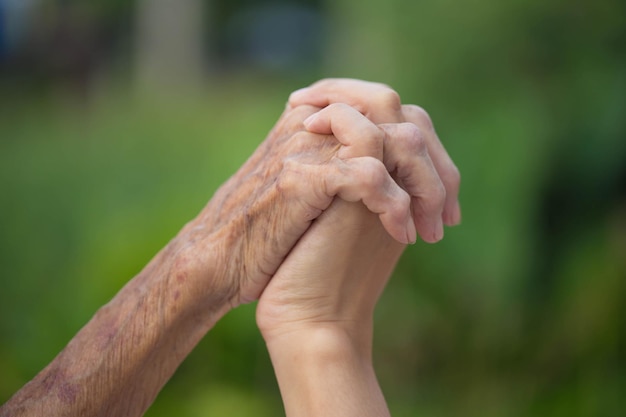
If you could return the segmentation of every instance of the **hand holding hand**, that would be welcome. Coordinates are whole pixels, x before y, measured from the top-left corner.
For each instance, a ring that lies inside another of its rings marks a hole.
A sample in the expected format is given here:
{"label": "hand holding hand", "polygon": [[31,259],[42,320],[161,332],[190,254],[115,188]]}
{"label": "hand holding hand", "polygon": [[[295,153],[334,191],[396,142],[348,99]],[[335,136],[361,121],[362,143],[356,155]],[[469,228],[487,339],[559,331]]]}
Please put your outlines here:
{"label": "hand holding hand", "polygon": [[[411,196],[413,218],[420,236],[427,242],[435,242],[443,238],[443,218],[449,225],[460,221],[460,211],[458,203],[458,171],[438,140],[428,115],[416,106],[402,106],[396,93],[384,85],[353,80],[326,80],[291,95],[290,104],[296,106],[306,102],[326,107],[304,121],[307,130],[324,135],[332,134],[341,145],[336,155],[341,159],[360,158],[371,162],[382,161],[390,174]],[[390,238],[374,215],[360,204],[351,204],[336,198],[331,206],[316,220],[275,274],[262,296],[257,311],[257,322],[266,337],[294,327],[323,323],[346,323],[354,328],[355,323],[369,323],[375,304],[404,247]],[[379,121],[397,121],[376,125],[371,119]],[[430,158],[431,148],[437,157]],[[354,107],[340,101],[353,103]],[[355,327],[369,328],[363,325]]]}
{"label": "hand holding hand", "polygon": [[[277,374],[288,416],[331,415],[380,416],[389,414],[376,380],[371,361],[372,317],[375,305],[404,247],[391,239],[374,214],[360,203],[349,203],[337,197],[313,224],[289,254],[261,296],[257,309],[257,322],[267,343]],[[327,105],[330,99],[357,103],[358,110],[345,103],[333,103],[303,122],[309,131],[327,135],[332,133],[342,146],[337,153],[337,158],[364,158],[382,161],[396,180],[412,197],[414,219],[421,236],[426,241],[435,242],[442,238],[446,204],[450,206],[447,223],[459,222],[460,216],[456,193],[458,181],[448,186],[453,192],[446,201],[446,191],[438,171],[429,156],[428,143],[416,123],[402,122],[405,118],[416,121],[426,113],[416,107],[399,105],[397,95],[382,85],[349,80],[332,80],[319,83],[309,89],[294,93],[290,102],[308,99],[318,105]],[[348,96],[340,97],[335,93],[347,85]],[[376,125],[364,115],[374,120],[399,122]],[[366,96],[373,96],[381,100],[366,100]],[[452,173],[459,174],[449,160]]]}
{"label": "hand holding hand", "polygon": [[388,233],[402,243],[413,242],[416,237],[415,227],[411,216],[409,195],[392,179],[381,160],[370,158],[336,156],[341,146],[332,136],[310,133],[304,129],[303,121],[318,109],[310,106],[298,106],[285,112],[266,140],[236,174],[220,188],[202,212],[180,232],[172,245],[176,255],[177,269],[182,266],[184,279],[192,278],[193,282],[185,296],[197,298],[196,306],[219,302],[214,297],[226,298],[232,307],[257,299],[288,253],[314,220],[330,205],[336,195],[349,202],[362,201],[369,210],[377,214]]}

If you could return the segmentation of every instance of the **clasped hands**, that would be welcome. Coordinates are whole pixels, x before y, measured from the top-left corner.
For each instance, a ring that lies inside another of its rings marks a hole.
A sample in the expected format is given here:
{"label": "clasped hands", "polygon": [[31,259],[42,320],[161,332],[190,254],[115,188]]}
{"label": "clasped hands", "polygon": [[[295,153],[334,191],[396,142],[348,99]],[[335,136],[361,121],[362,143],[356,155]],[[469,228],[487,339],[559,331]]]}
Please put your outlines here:
{"label": "clasped hands", "polygon": [[[191,275],[199,273],[205,282],[205,292],[194,290],[197,296],[205,295],[215,304],[215,297],[227,298],[231,307],[259,299],[257,318],[262,331],[270,327],[291,308],[279,291],[303,291],[319,285],[323,296],[338,296],[327,285],[345,286],[347,300],[342,300],[342,304],[353,304],[354,295],[370,288],[360,279],[337,278],[336,274],[361,276],[368,271],[377,271],[375,280],[382,286],[406,244],[415,242],[417,235],[427,242],[437,242],[444,236],[443,225],[458,225],[461,215],[458,201],[459,173],[437,136],[428,114],[416,105],[402,105],[397,92],[382,84],[346,79],[327,79],[292,93],[285,111],[267,138],[236,174],[221,187],[200,214],[181,231],[176,240],[178,246],[177,261],[184,264]],[[320,285],[326,277],[331,282]]]}
{"label": "clasped hands", "polygon": [[[387,415],[371,364],[372,314],[376,303],[403,249],[419,237],[428,243],[442,240],[444,225],[457,225],[461,217],[458,199],[459,173],[437,136],[428,114],[416,105],[402,105],[397,93],[385,85],[355,80],[328,79],[292,93],[285,111],[268,137],[237,173],[221,187],[201,214],[185,227],[177,239],[187,243],[178,258],[191,263],[191,271],[204,271],[204,291],[195,291],[194,297],[205,295],[206,305],[220,305],[226,297],[230,308],[258,299],[257,322],[270,352],[288,415],[351,415]],[[351,387],[343,404],[345,414],[329,399],[335,395],[334,390]]]}

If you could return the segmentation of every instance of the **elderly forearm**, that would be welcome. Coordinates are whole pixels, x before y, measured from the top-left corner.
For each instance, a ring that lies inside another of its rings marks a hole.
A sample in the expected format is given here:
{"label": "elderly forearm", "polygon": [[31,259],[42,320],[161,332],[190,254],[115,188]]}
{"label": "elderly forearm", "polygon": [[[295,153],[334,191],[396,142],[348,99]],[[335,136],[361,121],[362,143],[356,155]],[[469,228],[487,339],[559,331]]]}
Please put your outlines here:
{"label": "elderly forearm", "polygon": [[226,301],[207,298],[200,304],[198,289],[184,258],[175,254],[171,243],[136,277],[131,281],[106,305],[99,310],[91,320],[53,361],[0,409],[0,416],[138,416],[144,413],[162,387],[182,361],[202,337],[229,308]]}

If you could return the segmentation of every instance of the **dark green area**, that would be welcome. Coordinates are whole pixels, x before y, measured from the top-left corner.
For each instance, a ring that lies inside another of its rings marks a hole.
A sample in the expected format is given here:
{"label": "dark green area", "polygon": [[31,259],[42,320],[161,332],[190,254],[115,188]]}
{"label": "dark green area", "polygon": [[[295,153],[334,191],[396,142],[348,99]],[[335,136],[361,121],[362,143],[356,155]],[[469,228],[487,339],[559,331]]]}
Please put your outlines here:
{"label": "dark green area", "polygon": [[[407,250],[377,310],[375,356],[379,377],[394,416],[620,416],[626,406],[626,4],[615,0],[567,2],[473,0],[469,2],[392,0],[387,2],[344,0],[328,3],[325,12],[331,22],[327,57],[319,73],[279,78],[246,71],[235,76],[213,75],[196,94],[132,94],[119,84],[85,103],[55,90],[7,88],[0,101],[0,402],[4,401],[55,356],[76,331],[190,219],[257,146],[276,120],[290,91],[324,76],[347,76],[387,82],[408,102],[419,103],[430,112],[441,138],[462,172],[463,225],[446,231],[447,237],[437,245],[418,244]],[[149,415],[271,416],[283,412],[271,365],[254,323],[254,305],[230,313],[200,344],[159,396]]]}

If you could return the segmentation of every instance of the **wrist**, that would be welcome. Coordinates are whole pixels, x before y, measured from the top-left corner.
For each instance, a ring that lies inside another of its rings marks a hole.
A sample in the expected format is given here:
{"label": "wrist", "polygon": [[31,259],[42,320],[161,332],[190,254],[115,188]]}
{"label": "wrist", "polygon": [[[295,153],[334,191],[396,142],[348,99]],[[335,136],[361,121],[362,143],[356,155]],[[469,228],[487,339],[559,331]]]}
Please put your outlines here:
{"label": "wrist", "polygon": [[309,323],[311,324],[270,329],[266,329],[261,332],[273,361],[279,361],[290,355],[298,355],[303,360],[314,362],[326,361],[330,362],[343,356],[350,356],[364,366],[371,366],[372,336],[371,327],[356,326],[352,325],[347,326],[343,323]]}
{"label": "wrist", "polygon": [[169,322],[174,323],[191,320],[195,322],[202,322],[211,326],[232,308],[230,301],[232,296],[224,280],[218,278],[218,264],[215,251],[203,241],[195,240],[189,234],[186,227],[162,250],[155,257],[135,279],[139,281],[140,285],[150,288],[151,292],[161,292],[161,304],[170,318]]}
{"label": "wrist", "polygon": [[[291,321],[273,322],[269,325],[270,321],[266,320],[259,324],[259,329],[269,351],[276,350],[286,351],[291,350],[298,350],[304,348],[321,351],[327,349],[331,355],[333,350],[344,351],[350,349],[352,354],[358,355],[361,359],[371,361],[371,351],[373,335],[373,324],[371,316],[366,315],[357,320],[352,318],[345,319],[339,318],[332,320],[326,318]],[[257,323],[259,318],[257,314]]]}
{"label": "wrist", "polygon": [[389,416],[384,398],[378,384],[371,360],[371,337],[362,332],[352,332],[341,326],[326,324],[305,329],[275,333],[268,337],[264,334],[288,417],[333,416],[350,417]]}

